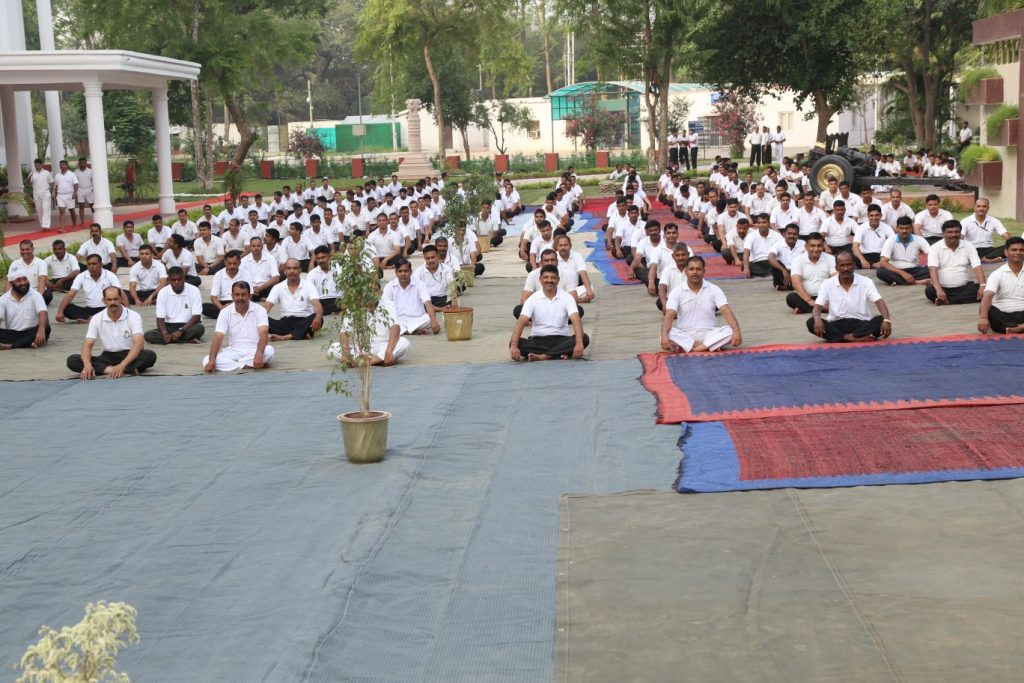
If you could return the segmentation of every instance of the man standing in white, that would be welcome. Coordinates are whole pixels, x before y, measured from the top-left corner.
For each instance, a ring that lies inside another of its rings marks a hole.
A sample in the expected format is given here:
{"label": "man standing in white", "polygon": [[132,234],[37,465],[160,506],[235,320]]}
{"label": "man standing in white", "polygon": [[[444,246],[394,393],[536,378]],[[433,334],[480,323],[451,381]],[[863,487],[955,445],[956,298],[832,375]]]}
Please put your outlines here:
{"label": "man standing in white", "polygon": [[[275,354],[274,348],[268,344],[269,321],[266,309],[250,304],[250,287],[247,281],[241,280],[231,285],[232,304],[222,308],[218,314],[214,337],[212,341],[209,355],[203,358],[202,364],[206,372],[229,371],[247,368],[261,369],[268,367]],[[231,343],[227,346],[223,346],[226,335]]]}
{"label": "man standing in white", "polygon": [[41,229],[49,230],[51,226],[52,192],[54,181],[52,174],[43,167],[42,159],[34,159],[34,165],[35,169],[29,173],[28,181],[32,188],[34,203],[39,220]]}
{"label": "man standing in white", "polygon": [[[686,281],[675,288],[668,294],[661,332],[661,349],[672,352],[716,351],[727,345],[737,347],[742,344],[742,336],[738,322],[729,305],[723,291],[716,285],[704,280],[705,262],[701,256],[692,256],[685,262],[684,271]],[[720,310],[728,324],[719,327],[715,318],[716,309]]]}
{"label": "man standing in white", "polygon": [[[889,310],[874,284],[870,279],[855,273],[855,259],[850,252],[842,252],[836,256],[837,275],[823,283],[816,298],[811,318],[807,320],[808,331],[828,342],[868,342],[890,337],[892,329]],[[872,317],[870,307],[873,302],[882,315]],[[822,320],[822,312],[827,307],[828,321]]]}
{"label": "man standing in white", "polygon": [[776,131],[772,136],[775,157],[778,162],[781,162],[784,157],[784,144],[786,137],[782,130],[781,125],[777,126]]}
{"label": "man standing in white", "polygon": [[[141,316],[123,305],[124,295],[120,287],[111,285],[105,288],[102,294],[105,308],[91,317],[80,354],[71,354],[66,361],[68,369],[76,373],[84,380],[94,379],[98,375],[105,375],[113,379],[129,374],[138,374],[152,367],[158,358],[155,353],[144,348],[144,335]],[[104,351],[97,356],[90,355],[98,338]]]}
{"label": "man standing in white", "polygon": [[92,211],[94,200],[93,170],[88,166],[85,156],[78,159],[78,167],[74,172],[76,176],[78,185],[77,196],[76,198],[79,210],[79,218],[83,227],[85,226],[85,208],[88,207]]}
{"label": "man standing in white", "polygon": [[58,229],[63,232],[65,211],[70,211],[71,228],[75,227],[76,221],[75,208],[78,189],[78,180],[76,174],[70,170],[68,164],[65,160],[60,160],[59,165],[59,170],[54,179],[58,212]]}

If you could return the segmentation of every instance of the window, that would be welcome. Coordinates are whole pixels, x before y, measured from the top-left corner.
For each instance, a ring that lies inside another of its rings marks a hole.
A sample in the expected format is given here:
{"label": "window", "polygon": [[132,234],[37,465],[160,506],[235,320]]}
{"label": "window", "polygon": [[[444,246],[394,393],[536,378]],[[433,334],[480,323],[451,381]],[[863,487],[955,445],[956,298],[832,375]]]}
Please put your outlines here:
{"label": "window", "polygon": [[531,120],[527,132],[527,137],[530,139],[540,139],[541,135],[540,128],[540,120]]}
{"label": "window", "polygon": [[778,112],[778,125],[782,127],[783,130],[792,130],[794,123],[794,112]]}

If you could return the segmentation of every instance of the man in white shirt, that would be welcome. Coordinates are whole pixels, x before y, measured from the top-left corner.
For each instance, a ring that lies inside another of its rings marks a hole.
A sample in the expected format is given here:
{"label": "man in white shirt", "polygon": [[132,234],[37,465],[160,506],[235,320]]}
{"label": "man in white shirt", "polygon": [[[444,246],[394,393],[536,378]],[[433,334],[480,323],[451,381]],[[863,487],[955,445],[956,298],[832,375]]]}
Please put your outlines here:
{"label": "man in white shirt", "polygon": [[961,121],[961,126],[958,132],[958,137],[959,143],[958,150],[958,154],[962,153],[965,148],[970,145],[973,137],[973,131],[970,127],[967,121]]}
{"label": "man in white shirt", "polygon": [[837,200],[833,205],[833,211],[831,216],[823,222],[820,231],[826,240],[826,250],[835,256],[843,252],[852,253],[852,245],[849,240],[856,230],[857,224],[845,215],[846,206],[844,200]]}
{"label": "man in white shirt", "polygon": [[314,197],[317,198],[323,197],[329,202],[333,202],[336,191],[329,183],[329,177],[325,176],[322,179],[322,184],[314,190]]}
{"label": "man in white shirt", "polygon": [[247,254],[249,249],[249,241],[253,235],[247,225],[243,226],[236,218],[230,218],[227,224],[227,230],[221,233],[221,238],[224,242],[226,250],[230,251],[235,250],[241,251],[243,254]]}
{"label": "man in white shirt", "polygon": [[1008,236],[1008,231],[998,218],[988,216],[990,206],[988,198],[979,198],[975,203],[975,212],[961,221],[963,228],[963,239],[971,244],[978,250],[979,256],[983,262],[1000,262],[1005,256],[1004,247],[993,247],[993,233],[1003,236]]}
{"label": "man in white shirt", "polygon": [[34,203],[42,231],[51,229],[52,193],[54,182],[51,172],[45,169],[41,159],[34,159],[34,170],[28,174],[28,183],[32,190]]}
{"label": "man in white shirt", "polygon": [[[925,290],[926,297],[936,305],[973,303],[982,299],[985,285],[985,275],[975,247],[961,239],[962,227],[958,220],[952,219],[942,225],[943,240],[932,245],[928,254],[928,266],[930,281]],[[971,281],[972,272],[977,281]]]}
{"label": "man in white shirt", "polygon": [[341,294],[336,282],[337,267],[331,264],[331,252],[326,246],[320,245],[314,252],[315,267],[309,272],[306,281],[317,291],[322,312],[324,316],[339,312],[336,300]]}
{"label": "man in white shirt", "polygon": [[994,271],[988,279],[979,311],[978,330],[983,334],[990,331],[1001,334],[1024,334],[1024,237],[1011,237],[1006,242],[1005,247],[1007,263]]}
{"label": "man in white shirt", "polygon": [[54,292],[66,292],[75,278],[81,271],[81,266],[76,258],[67,253],[65,242],[59,239],[52,243],[52,254],[44,259],[47,272],[46,288]]}
{"label": "man in white shirt", "polygon": [[[742,270],[743,266],[743,255],[745,239],[749,233],[751,226],[749,219],[742,215],[735,223],[734,227],[725,234],[724,241],[721,245],[721,251],[724,262],[730,265],[734,265]],[[716,245],[717,241],[712,243]]]}
{"label": "man in white shirt", "polygon": [[119,267],[131,268],[139,259],[139,252],[144,243],[142,237],[135,232],[135,226],[132,220],[127,220],[123,222],[122,233],[116,237],[114,242],[117,253],[117,263]]}
{"label": "man in white shirt", "polygon": [[[868,342],[891,336],[892,328],[888,307],[870,279],[855,273],[855,258],[848,252],[842,252],[836,258],[837,275],[823,283],[815,300],[812,317],[807,320],[808,331],[830,343],[847,342]],[[881,315],[871,316],[870,304],[876,305]],[[828,311],[828,321],[823,320],[822,313],[826,307]]]}
{"label": "man in white shirt", "polygon": [[[728,247],[726,238],[730,232],[734,231],[739,221],[744,220],[749,224],[749,219],[745,214],[739,211],[739,201],[735,198],[726,200],[726,209],[724,213],[720,213],[717,217],[715,228],[715,238],[710,242],[714,248],[722,253],[728,263],[734,263],[727,254]],[[742,260],[742,247],[740,246],[736,254],[730,254],[735,259]]]}
{"label": "man in white shirt", "polygon": [[186,274],[186,282],[197,287],[201,285],[201,280],[197,273],[195,262],[195,258],[192,252],[184,248],[184,239],[179,235],[172,235],[168,243],[168,248],[164,250],[161,260],[167,268],[177,266],[183,268]]}
{"label": "man in white shirt", "polygon": [[808,235],[815,233],[819,233],[822,225],[828,217],[824,210],[815,204],[815,197],[813,192],[805,192],[802,197],[802,206],[797,212],[797,222],[799,226],[800,234],[801,239],[806,239]]}
{"label": "man in white shirt", "polygon": [[765,213],[771,215],[772,211],[776,208],[777,204],[774,198],[766,193],[765,187],[763,183],[757,183],[755,187],[753,195],[749,198],[748,207],[751,214],[756,215],[761,213]]}
{"label": "man in white shirt", "polygon": [[52,302],[52,294],[47,287],[47,270],[45,261],[36,257],[34,253],[34,245],[31,240],[24,239],[19,242],[19,250],[20,258],[11,262],[8,270],[5,291],[12,288],[14,279],[23,276],[27,278],[32,289],[36,291],[43,297],[46,304]]}
{"label": "man in white shirt", "polygon": [[784,157],[784,144],[786,137],[782,130],[781,124],[776,128],[776,132],[772,136],[772,143],[774,150],[775,158],[781,163]]}
{"label": "man in white shirt", "polygon": [[272,288],[263,305],[269,313],[275,304],[279,306],[282,315],[279,319],[269,318],[270,340],[277,341],[312,339],[323,323],[323,313],[316,288],[309,282],[301,279],[301,271],[299,261],[290,258],[284,265],[285,280],[277,284]]}
{"label": "man in white shirt", "polygon": [[376,229],[366,237],[367,243],[373,247],[378,256],[375,260],[379,268],[387,268],[395,266],[398,261],[402,260],[401,251],[404,245],[404,238],[395,231],[390,230],[388,219],[384,214],[378,214],[376,222]]}
{"label": "man in white shirt", "polygon": [[921,265],[919,258],[921,254],[928,255],[930,246],[924,238],[913,233],[912,217],[902,216],[897,221],[895,235],[890,237],[883,246],[875,276],[882,282],[891,286],[920,284],[926,285],[931,281],[927,266]]}
{"label": "man in white shirt", "polygon": [[[739,324],[722,290],[716,285],[705,280],[705,260],[698,255],[686,259],[683,270],[685,281],[671,290],[667,298],[661,330],[661,349],[671,352],[686,352],[717,351],[728,345],[738,347],[743,343]],[[716,320],[716,310],[720,311],[728,324],[719,326]]]}
{"label": "man in white shirt", "polygon": [[61,160],[59,164],[59,169],[53,180],[56,196],[56,203],[58,210],[58,229],[62,231],[64,227],[64,221],[65,211],[69,211],[72,229],[76,224],[75,206],[78,187],[78,179],[75,173],[70,170],[67,161]]}
{"label": "man in white shirt", "polygon": [[129,271],[129,299],[132,304],[138,306],[149,306],[155,304],[158,291],[166,285],[167,279],[167,270],[162,262],[154,260],[152,248],[148,245],[142,245],[139,250],[139,261],[132,265]]}
{"label": "man in white shirt", "polygon": [[797,314],[809,314],[813,309],[814,301],[823,283],[836,274],[835,257],[825,252],[825,239],[819,232],[809,234],[804,241],[805,252],[795,258],[790,266],[790,279],[793,291],[786,296],[786,304]]}
{"label": "man in white shirt", "polygon": [[555,248],[558,257],[557,266],[559,270],[560,286],[572,295],[580,303],[586,303],[594,300],[594,292],[586,268],[585,262],[581,254],[572,250],[572,243],[568,235],[560,235],[555,238]]}
{"label": "man in white shirt", "polygon": [[902,202],[902,192],[897,188],[893,188],[890,193],[890,201],[882,207],[882,221],[887,224],[894,227],[900,217],[906,216],[913,222],[915,214],[908,204]]}
{"label": "man in white shirt", "polygon": [[787,226],[791,224],[797,224],[799,233],[799,209],[792,205],[792,197],[789,192],[783,192],[780,196],[779,202],[770,213],[770,225],[773,229],[781,231]]}
{"label": "man in white shirt", "polygon": [[429,291],[419,280],[412,280],[412,266],[406,259],[400,259],[395,267],[396,277],[385,285],[380,299],[394,304],[397,315],[397,321],[403,334],[437,334],[441,329]]}
{"label": "man in white shirt", "polygon": [[542,251],[549,248],[554,248],[554,244],[553,225],[546,219],[538,223],[539,235],[530,242],[528,254],[529,258],[528,262],[525,266],[528,273],[539,267],[539,257]]}
{"label": "man in white shirt", "polygon": [[[371,356],[370,366],[393,366],[407,354],[411,347],[410,341],[400,335],[400,327],[395,321],[397,316],[392,302],[378,300],[377,309],[383,309],[384,315],[376,319],[376,326],[368,351]],[[343,322],[338,341],[333,343],[328,352],[336,361],[351,364],[353,355],[361,355],[348,335],[351,325],[347,317]]]}
{"label": "man in white shirt", "polygon": [[221,235],[228,230],[229,222],[233,219],[237,220],[240,226],[244,222],[246,217],[236,210],[233,200],[228,196],[224,201],[224,208],[216,218],[214,234]]}
{"label": "man in white shirt", "polygon": [[[206,372],[231,371],[246,368],[262,369],[268,367],[275,354],[274,347],[268,344],[269,326],[268,314],[265,309],[250,302],[250,287],[247,281],[241,280],[234,283],[231,287],[232,304],[222,308],[218,314],[214,337],[211,343],[209,355],[203,358],[202,364]],[[230,340],[229,346],[223,346],[225,337]]]}
{"label": "man in white shirt", "polygon": [[[632,256],[633,247],[640,241],[645,233],[645,223],[641,218],[640,208],[635,205],[629,205],[627,209],[627,217],[625,221],[616,220],[612,237],[612,255],[616,258],[630,260]],[[610,224],[609,229],[613,229]]]}
{"label": "man in white shirt", "polygon": [[78,186],[77,197],[76,196],[79,212],[79,218],[81,222],[81,226],[85,227],[85,210],[87,206],[91,212],[93,207],[94,199],[93,170],[88,166],[85,156],[78,159],[78,167],[74,172],[76,176]]}
{"label": "man in white shirt", "polygon": [[947,211],[940,208],[940,198],[936,194],[931,194],[926,197],[926,209],[915,216],[914,223],[914,233],[920,235],[931,245],[943,239],[944,233],[943,225],[948,221],[953,220],[953,216]]}
{"label": "man in white shirt", "polygon": [[788,291],[792,289],[791,276],[791,268],[794,260],[805,252],[805,243],[799,239],[799,226],[795,223],[791,223],[782,231],[782,240],[767,257],[772,270],[773,284],[777,291]]}
{"label": "man in white shirt", "polygon": [[224,259],[226,252],[226,245],[220,237],[213,235],[210,223],[206,221],[202,221],[198,224],[199,236],[193,244],[193,252],[196,259],[197,275],[213,275],[224,267]]}
{"label": "man in white shirt", "polygon": [[90,255],[99,255],[103,267],[116,274],[117,270],[117,265],[116,254],[114,244],[103,236],[101,227],[98,223],[94,223],[89,227],[90,238],[81,244],[80,248],[78,249],[77,256],[87,260]]}
{"label": "man in white shirt", "polygon": [[[144,348],[144,335],[141,316],[125,306],[123,291],[117,285],[109,285],[102,290],[103,309],[90,318],[84,342],[80,353],[68,356],[66,363],[69,370],[76,373],[85,381],[100,376],[106,376],[114,380],[126,374],[137,375],[152,367],[158,358],[155,353]],[[98,356],[91,355],[97,338],[103,350]],[[95,256],[91,256],[90,267]]]}
{"label": "man in white shirt", "polygon": [[[554,359],[580,359],[589,343],[589,338],[584,332],[576,301],[559,286],[559,267],[552,265],[545,265],[540,268],[539,278],[542,289],[526,299],[513,331],[509,345],[512,360],[542,361]],[[524,339],[522,335],[524,328],[532,323],[532,336]]]}
{"label": "man in white shirt", "polygon": [[783,240],[779,233],[771,230],[767,213],[762,212],[756,216],[756,230],[749,230],[743,241],[741,270],[745,279],[768,277],[773,271],[768,257],[782,244]]}
{"label": "man in white shirt", "polygon": [[860,225],[854,230],[853,253],[860,267],[866,269],[877,268],[885,242],[896,235],[891,226],[881,222],[881,207],[876,204],[872,204],[868,207],[867,222]]}
{"label": "man in white shirt", "polygon": [[188,213],[184,208],[177,212],[178,219],[171,227],[172,233],[181,235],[184,239],[186,248],[193,249],[195,240],[198,238],[198,228],[196,224],[189,219]]}
{"label": "man in white shirt", "polygon": [[173,234],[170,228],[165,226],[162,215],[156,214],[151,217],[152,226],[147,233],[147,241],[154,250],[155,255],[159,258],[167,247],[167,244]]}
{"label": "man in white shirt", "polygon": [[0,339],[0,351],[21,348],[41,348],[49,338],[51,330],[48,321],[47,306],[41,294],[32,287],[27,276],[22,274],[8,279],[9,289],[0,298]]}
{"label": "man in white shirt", "polygon": [[770,165],[772,162],[772,149],[773,137],[771,131],[767,126],[763,126],[761,136],[761,165]]}
{"label": "man in white shirt", "polygon": [[250,283],[251,289],[251,300],[258,302],[265,298],[280,279],[279,265],[275,258],[265,250],[263,240],[259,237],[253,237],[250,241],[250,252],[242,258],[239,268],[244,279]]}
{"label": "man in white shirt", "polygon": [[412,279],[422,285],[426,290],[435,309],[441,309],[449,306],[449,287],[454,278],[453,270],[446,264],[441,263],[437,247],[433,245],[425,245],[422,251],[424,264],[418,267],[412,274]]}
{"label": "man in white shirt", "polygon": [[[104,288],[115,287],[120,291],[120,284],[117,277],[103,268],[99,254],[91,254],[86,261],[86,270],[79,273],[73,282],[68,292],[61,302],[55,319],[59,322],[70,320],[80,323],[86,323],[95,315],[105,309],[104,294]],[[84,307],[72,303],[80,289],[84,292]],[[123,305],[127,308],[128,302],[122,291]]]}
{"label": "man in white shirt", "polygon": [[144,336],[145,341],[152,344],[193,343],[198,344],[206,329],[201,323],[202,301],[199,289],[185,281],[185,271],[177,265],[168,270],[168,286],[162,288],[157,295],[156,304],[156,329],[146,332]]}
{"label": "man in white shirt", "polygon": [[[233,249],[224,256],[224,268],[214,274],[211,285],[209,302],[203,305],[203,313],[207,318],[218,319],[221,310],[232,304],[234,299],[233,292],[233,286],[236,282],[243,281],[249,284],[240,268],[242,252]],[[251,300],[251,284],[246,291],[246,301]]]}
{"label": "man in white shirt", "polygon": [[833,176],[827,177],[827,189],[822,192],[818,199],[819,207],[827,213],[831,213],[834,202],[841,199],[838,185],[839,185],[838,179]]}

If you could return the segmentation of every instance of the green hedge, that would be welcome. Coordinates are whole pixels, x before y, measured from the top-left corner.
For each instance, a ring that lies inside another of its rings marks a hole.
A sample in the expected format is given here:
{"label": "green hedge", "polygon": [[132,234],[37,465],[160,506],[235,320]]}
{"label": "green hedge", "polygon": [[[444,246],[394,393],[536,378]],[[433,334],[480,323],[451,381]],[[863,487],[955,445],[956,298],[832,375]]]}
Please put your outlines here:
{"label": "green hedge", "polygon": [[995,138],[1000,135],[1003,123],[1009,119],[1014,119],[1019,117],[1019,105],[1002,104],[990,115],[986,118],[986,127],[989,138]]}

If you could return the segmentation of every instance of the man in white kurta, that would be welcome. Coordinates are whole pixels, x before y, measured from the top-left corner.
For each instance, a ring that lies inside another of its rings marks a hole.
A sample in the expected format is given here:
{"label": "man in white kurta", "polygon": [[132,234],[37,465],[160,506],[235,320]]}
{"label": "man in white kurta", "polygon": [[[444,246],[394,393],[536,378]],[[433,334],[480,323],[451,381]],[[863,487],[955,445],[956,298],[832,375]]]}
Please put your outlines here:
{"label": "man in white kurta", "polygon": [[[234,283],[231,290],[232,304],[222,308],[218,314],[214,337],[211,346],[209,355],[203,358],[202,364],[206,372],[238,370],[244,368],[260,369],[268,367],[275,354],[274,348],[268,344],[269,328],[269,321],[267,313],[263,308],[250,302],[250,287],[247,281],[239,280]],[[225,337],[231,342],[228,346],[223,346]]]}
{"label": "man in white kurta", "polygon": [[33,200],[40,224],[40,229],[49,230],[51,226],[52,192],[54,181],[52,173],[45,169],[41,159],[35,159],[34,164],[34,170],[28,174],[28,182],[32,189]]}

